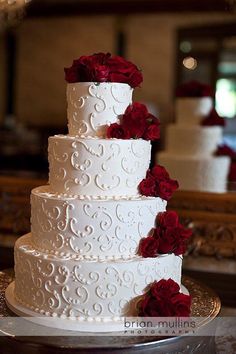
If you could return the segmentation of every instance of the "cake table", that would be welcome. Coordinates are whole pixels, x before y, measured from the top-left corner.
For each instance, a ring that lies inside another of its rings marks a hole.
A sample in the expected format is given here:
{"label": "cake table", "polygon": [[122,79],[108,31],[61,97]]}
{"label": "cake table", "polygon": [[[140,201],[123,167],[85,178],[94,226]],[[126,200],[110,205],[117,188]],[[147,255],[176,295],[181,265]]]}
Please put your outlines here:
{"label": "cake table", "polygon": [[[119,353],[143,353],[147,354],[154,353],[156,354],[161,353],[201,353],[204,351],[208,353],[214,353],[214,337],[206,336],[191,336],[167,337],[167,338],[152,336],[119,336],[114,333],[109,336],[84,335],[82,336],[68,336],[68,331],[60,331],[61,336],[50,336],[50,327],[48,330],[48,336],[37,336],[37,333],[41,326],[29,322],[34,334],[33,336],[17,337],[10,320],[14,314],[10,312],[5,303],[5,290],[14,277],[13,269],[10,269],[0,272],[0,318],[10,317],[6,327],[1,326],[0,331],[0,348],[4,349],[3,354],[8,354],[17,352],[34,354],[39,353],[51,354],[58,353]],[[195,317],[201,316],[205,319],[200,323],[199,330],[205,329],[219,313],[221,307],[219,298],[213,291],[204,285],[188,277],[183,277],[183,284],[189,291],[192,297],[192,311],[191,315]]]}

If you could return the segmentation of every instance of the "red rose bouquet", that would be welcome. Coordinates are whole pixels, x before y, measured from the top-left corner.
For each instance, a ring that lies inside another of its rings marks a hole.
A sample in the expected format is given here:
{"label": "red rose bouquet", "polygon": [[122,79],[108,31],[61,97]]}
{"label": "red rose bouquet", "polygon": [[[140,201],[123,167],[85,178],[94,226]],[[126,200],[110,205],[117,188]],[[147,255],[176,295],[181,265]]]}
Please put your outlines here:
{"label": "red rose bouquet", "polygon": [[224,145],[219,146],[216,152],[215,153],[216,156],[228,156],[231,158],[230,171],[229,169],[228,180],[231,182],[235,182],[236,180],[236,151],[235,151],[230,147],[228,145],[224,144]]}
{"label": "red rose bouquet", "polygon": [[140,301],[138,305],[138,316],[149,317],[172,317],[176,316],[181,317],[189,317],[191,309],[191,296],[181,293],[179,285],[175,281],[171,279],[166,280],[162,279],[157,282],[153,282],[150,286],[148,291],[142,296]]}
{"label": "red rose bouquet", "polygon": [[225,144],[218,146],[217,151],[215,153],[216,156],[229,156],[231,159],[236,160],[236,150],[235,152],[232,148]]}
{"label": "red rose bouquet", "polygon": [[224,118],[220,117],[214,108],[213,108],[208,116],[201,121],[201,125],[204,126],[225,126],[225,122]]}
{"label": "red rose bouquet", "polygon": [[172,196],[174,192],[179,186],[177,181],[170,178],[169,174],[168,173],[164,167],[159,165],[155,165],[152,169],[147,171],[147,173],[146,178],[141,181],[138,187],[139,189],[140,194],[147,196],[150,196],[159,197],[168,201]]}
{"label": "red rose bouquet", "polygon": [[74,60],[71,67],[64,69],[65,73],[65,79],[68,83],[85,82],[107,82],[126,83],[134,88],[138,86],[142,83],[143,79],[141,71],[132,63],[119,56],[113,56],[109,53],[98,53],[88,56],[82,56],[78,59]]}
{"label": "red rose bouquet", "polygon": [[228,176],[228,180],[231,182],[236,182],[236,161],[232,161],[230,166],[230,170]]}
{"label": "red rose bouquet", "polygon": [[153,141],[159,139],[160,135],[160,120],[147,111],[147,107],[143,104],[136,102],[127,107],[125,112],[120,121],[120,124],[114,123],[109,126],[107,130],[107,137],[110,138],[129,139],[133,138],[135,139],[140,138]]}
{"label": "red rose bouquet", "polygon": [[198,82],[193,80],[186,83],[180,85],[176,90],[176,97],[214,97],[214,93],[213,89],[209,85]]}
{"label": "red rose bouquet", "polygon": [[186,229],[179,221],[178,214],[174,211],[166,211],[158,214],[156,227],[152,231],[152,235],[141,239],[139,245],[138,254],[145,258],[150,257],[152,258],[162,254],[174,253],[176,255],[181,255],[185,253],[188,239],[192,235],[192,231],[190,229]]}

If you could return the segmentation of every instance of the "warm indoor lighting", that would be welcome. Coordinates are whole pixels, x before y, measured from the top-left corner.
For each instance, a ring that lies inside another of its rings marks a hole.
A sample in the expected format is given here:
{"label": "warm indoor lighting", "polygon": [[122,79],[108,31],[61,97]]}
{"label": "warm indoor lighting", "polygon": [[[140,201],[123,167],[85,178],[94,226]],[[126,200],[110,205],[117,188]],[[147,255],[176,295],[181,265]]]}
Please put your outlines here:
{"label": "warm indoor lighting", "polygon": [[187,57],[183,59],[183,63],[184,67],[190,70],[192,70],[196,69],[197,65],[197,60],[194,58],[190,56],[188,57]]}
{"label": "warm indoor lighting", "polygon": [[189,53],[191,51],[192,47],[191,43],[188,41],[182,41],[180,44],[180,50],[185,53]]}
{"label": "warm indoor lighting", "polygon": [[22,18],[24,14],[24,6],[32,0],[0,0],[0,28],[9,25],[9,24],[13,24]]}
{"label": "warm indoor lighting", "polygon": [[233,79],[227,79],[223,78],[217,80],[216,91],[216,107],[217,111],[221,116],[230,118],[234,118],[236,115],[236,92],[235,94],[236,81]]}
{"label": "warm indoor lighting", "polygon": [[14,10],[23,6],[31,0],[0,0],[0,9],[1,11],[5,11],[10,12],[8,11]]}

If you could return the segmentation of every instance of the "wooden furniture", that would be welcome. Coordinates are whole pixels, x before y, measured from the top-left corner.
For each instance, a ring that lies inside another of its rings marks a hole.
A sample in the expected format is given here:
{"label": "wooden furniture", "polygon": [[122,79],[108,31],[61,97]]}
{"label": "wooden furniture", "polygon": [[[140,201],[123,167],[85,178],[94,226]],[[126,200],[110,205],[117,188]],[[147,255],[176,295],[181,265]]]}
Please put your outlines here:
{"label": "wooden furniture", "polygon": [[168,208],[176,210],[185,224],[193,229],[193,236],[190,245],[189,252],[195,255],[214,256],[218,258],[227,257],[236,258],[236,193],[232,192],[222,194],[197,192],[177,191],[168,204]]}
{"label": "wooden furniture", "polygon": [[215,290],[220,297],[223,305],[227,306],[236,307],[236,193],[215,194],[211,193],[190,192],[178,191],[174,195],[168,204],[168,208],[177,211],[183,223],[193,230],[193,235],[190,242],[188,251],[184,258],[183,267],[184,274],[191,276],[206,283]]}

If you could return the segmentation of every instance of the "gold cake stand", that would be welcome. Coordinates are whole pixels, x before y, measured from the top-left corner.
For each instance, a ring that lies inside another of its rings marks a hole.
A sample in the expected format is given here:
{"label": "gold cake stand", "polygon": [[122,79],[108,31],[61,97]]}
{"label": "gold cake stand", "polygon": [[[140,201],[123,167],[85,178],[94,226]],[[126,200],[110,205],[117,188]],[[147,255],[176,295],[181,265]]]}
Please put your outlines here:
{"label": "gold cake stand", "polygon": [[[37,330],[39,330],[39,325],[32,323],[34,336],[21,337],[15,335],[14,328],[8,325],[7,333],[0,332],[0,349],[1,354],[10,354],[12,353],[29,354],[87,353],[105,354],[117,353],[130,354],[128,353],[150,354],[154,354],[166,353],[170,354],[179,353],[215,353],[214,345],[215,347],[214,337],[201,335],[195,336],[162,337],[150,336],[117,336],[115,332],[108,336],[99,336],[93,335],[79,336],[68,336],[68,332],[64,330],[62,336],[50,336],[50,329],[48,329],[48,336],[37,336]],[[192,302],[191,317],[203,317],[199,325],[203,331],[210,324],[220,311],[221,305],[219,297],[215,293],[215,292],[203,284],[188,277],[183,276],[182,283],[188,290],[192,298]],[[15,315],[7,307],[5,301],[5,290],[14,278],[14,273],[12,269],[8,269],[0,272],[0,318],[8,318],[11,325],[11,317]]]}

